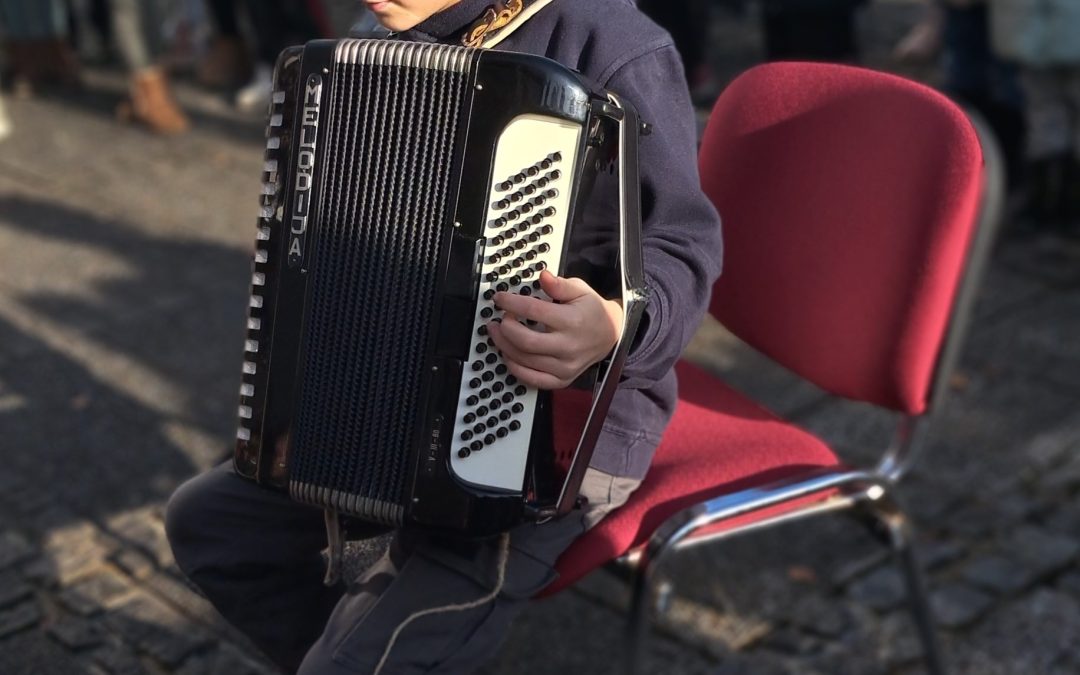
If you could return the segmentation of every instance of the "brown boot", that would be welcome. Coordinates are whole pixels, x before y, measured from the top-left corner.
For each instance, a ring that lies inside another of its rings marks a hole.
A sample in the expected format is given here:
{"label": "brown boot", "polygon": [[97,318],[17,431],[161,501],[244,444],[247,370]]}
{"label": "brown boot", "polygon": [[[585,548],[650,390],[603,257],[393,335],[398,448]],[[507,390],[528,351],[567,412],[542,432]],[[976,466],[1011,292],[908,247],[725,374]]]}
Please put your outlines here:
{"label": "brown boot", "polygon": [[216,88],[228,88],[237,87],[247,82],[252,74],[252,62],[242,42],[236,38],[216,37],[198,67],[197,76],[198,81],[206,86]]}
{"label": "brown boot", "polygon": [[189,121],[172,96],[165,73],[162,69],[154,67],[141,70],[132,76],[130,102],[122,105],[118,112],[121,118],[137,121],[156,133],[168,135],[177,134],[187,131],[189,127]]}

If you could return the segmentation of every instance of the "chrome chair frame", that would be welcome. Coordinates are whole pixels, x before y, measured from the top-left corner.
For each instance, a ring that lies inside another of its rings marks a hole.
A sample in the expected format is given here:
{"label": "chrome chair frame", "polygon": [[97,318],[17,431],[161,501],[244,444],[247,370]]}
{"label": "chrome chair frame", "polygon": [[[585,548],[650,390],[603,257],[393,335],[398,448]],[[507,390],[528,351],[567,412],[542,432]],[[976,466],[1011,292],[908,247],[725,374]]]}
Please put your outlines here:
{"label": "chrome chair frame", "polygon": [[[884,533],[902,573],[926,664],[932,675],[943,675],[946,670],[929,602],[924,578],[913,549],[913,526],[895,498],[896,487],[926,444],[929,424],[941,406],[960,352],[986,264],[1001,221],[1004,189],[1003,163],[1000,149],[986,123],[969,112],[982,146],[985,166],[979,221],[968,250],[965,268],[951,312],[949,326],[936,364],[927,413],[900,418],[891,442],[874,468],[860,469],[843,466],[815,469],[778,481],[707,500],[676,513],[656,529],[646,545],[619,558],[615,563],[630,569],[631,599],[628,627],[627,673],[638,673],[645,653],[652,611],[665,603],[671,587],[657,594],[658,566],[674,552],[816,515],[857,508],[868,517],[868,525]],[[706,528],[791,501],[828,491],[836,491],[833,495],[794,510],[715,532],[694,536]]]}

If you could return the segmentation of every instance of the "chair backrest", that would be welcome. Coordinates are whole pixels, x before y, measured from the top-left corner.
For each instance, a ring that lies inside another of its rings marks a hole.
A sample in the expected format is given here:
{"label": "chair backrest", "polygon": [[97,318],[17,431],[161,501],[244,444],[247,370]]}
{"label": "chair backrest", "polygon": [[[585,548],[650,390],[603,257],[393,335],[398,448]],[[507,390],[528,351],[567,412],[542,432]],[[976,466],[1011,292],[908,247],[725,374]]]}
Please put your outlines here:
{"label": "chair backrest", "polygon": [[703,187],[716,206],[724,223],[725,259],[723,275],[714,288],[710,312],[733,333],[774,360],[831,393],[912,414],[925,412],[978,215],[983,182],[980,142],[965,114],[945,97],[924,86],[891,75],[847,66],[778,62],[749,70],[728,86],[718,101],[705,131],[699,158]]}

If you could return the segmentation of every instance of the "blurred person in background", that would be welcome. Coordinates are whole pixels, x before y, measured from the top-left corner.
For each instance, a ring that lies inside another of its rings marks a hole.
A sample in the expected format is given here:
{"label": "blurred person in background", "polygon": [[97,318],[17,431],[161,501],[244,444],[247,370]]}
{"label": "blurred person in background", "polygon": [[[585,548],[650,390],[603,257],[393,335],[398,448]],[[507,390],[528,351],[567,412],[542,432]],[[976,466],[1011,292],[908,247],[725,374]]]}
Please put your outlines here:
{"label": "blurred person in background", "polygon": [[925,17],[896,47],[894,55],[902,61],[928,61],[940,54],[941,59],[943,91],[963,105],[972,107],[984,117],[995,133],[1005,156],[1010,190],[1023,189],[1025,126],[1023,107],[1023,94],[1016,76],[1016,68],[997,57],[990,42],[989,9],[985,0],[929,0]]}
{"label": "blurred person in background", "polygon": [[763,0],[762,8],[767,60],[800,60],[842,62],[856,61],[858,54],[856,12],[868,0]]}
{"label": "blurred person in background", "polygon": [[251,81],[238,91],[235,98],[236,107],[245,112],[262,112],[269,103],[272,87],[273,65],[282,50],[291,45],[300,44],[322,36],[311,13],[308,0],[247,0],[245,4],[255,35],[255,64]]}
{"label": "blurred person in background", "polygon": [[1029,223],[1036,228],[1075,236],[1080,234],[1080,0],[989,0],[992,43],[999,57],[1017,65],[1025,99],[1025,114],[1027,121],[1028,196],[1026,213]]}
{"label": "blurred person in background", "polygon": [[207,53],[198,67],[197,78],[204,85],[216,88],[235,88],[250,81],[253,75],[253,64],[249,50],[241,31],[236,0],[206,0],[214,33],[211,39]]}
{"label": "blurred person in background", "polygon": [[177,103],[172,93],[167,74],[159,60],[163,52],[162,23],[160,9],[156,0],[109,0],[112,35],[116,46],[130,74],[129,97],[117,110],[121,119],[136,121],[153,132],[166,135],[182,133],[190,127],[188,119]]}
{"label": "blurred person in background", "polygon": [[68,40],[69,16],[65,0],[0,0],[0,23],[4,26],[6,38],[4,44],[7,66],[16,88],[26,90],[34,85],[46,83],[77,84],[79,80],[79,67]]}

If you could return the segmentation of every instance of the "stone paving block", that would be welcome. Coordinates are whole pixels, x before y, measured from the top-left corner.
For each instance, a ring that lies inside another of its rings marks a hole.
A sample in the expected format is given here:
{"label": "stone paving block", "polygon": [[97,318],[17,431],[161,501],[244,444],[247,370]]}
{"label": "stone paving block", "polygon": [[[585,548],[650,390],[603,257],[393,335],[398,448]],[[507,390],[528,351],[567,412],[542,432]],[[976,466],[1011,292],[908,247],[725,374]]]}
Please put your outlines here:
{"label": "stone paving block", "polygon": [[767,650],[795,656],[805,656],[819,651],[822,647],[822,640],[794,627],[788,626],[774,629],[760,641],[761,647]]}
{"label": "stone paving block", "polygon": [[104,620],[107,627],[122,637],[124,641],[170,667],[177,667],[192,653],[208,645],[210,641],[205,631],[197,625],[160,601],[145,595],[137,595],[109,610]]}
{"label": "stone paving block", "polygon": [[155,573],[156,569],[153,562],[144,554],[136,550],[129,548],[122,548],[113,555],[110,560],[132,578],[139,580],[143,580]]}
{"label": "stone paving block", "polygon": [[836,638],[851,626],[851,616],[839,597],[824,597],[818,594],[810,593],[798,597],[787,607],[775,614],[774,618],[785,620],[815,635],[826,638]]}
{"label": "stone paving block", "polygon": [[[976,646],[963,650],[953,650],[958,672],[979,675],[983,672],[998,672],[1007,675],[1025,674],[1070,675],[1078,671],[1059,667],[1066,658],[1077,653],[1077,637],[1080,633],[1080,601],[1066,593],[1045,588],[1037,588],[1032,592],[1013,599],[961,636],[961,643]],[[981,669],[989,663],[995,664],[995,668]],[[976,660],[970,657],[980,654],[984,659]]]}
{"label": "stone paving block", "polygon": [[917,633],[917,628],[910,613],[905,611],[898,611],[883,617],[878,625],[877,654],[878,658],[882,663],[892,666],[907,664],[917,661],[923,657],[923,649]]}
{"label": "stone paving block", "polygon": [[161,572],[156,572],[144,580],[145,587],[158,597],[165,600],[175,608],[183,612],[186,616],[210,625],[216,626],[220,629],[227,629],[228,625],[206,598],[199,593],[188,583],[178,580],[172,576]]}
{"label": "stone paving block", "polygon": [[4,675],[87,675],[91,672],[63,647],[48,638],[42,632],[28,631],[0,641],[0,672]]}
{"label": "stone paving block", "polygon": [[131,649],[119,644],[109,644],[93,651],[91,655],[93,662],[102,668],[110,675],[152,675],[150,671]]}
{"label": "stone paving block", "polygon": [[132,591],[132,586],[124,577],[110,570],[106,570],[82,579],[71,586],[62,590],[58,597],[61,603],[65,605],[70,611],[83,616],[88,616],[96,614],[107,609]]}
{"label": "stone paving block", "polygon": [[17,532],[8,530],[0,533],[0,570],[3,570],[29,558],[33,554],[34,550],[30,543],[24,536]]}
{"label": "stone paving block", "polygon": [[65,586],[77,579],[98,569],[117,548],[117,542],[103,533],[93,524],[87,521],[82,521],[49,531],[44,538],[43,547],[47,557],[54,569],[57,582]]}
{"label": "stone paving block", "polygon": [[33,588],[18,574],[13,570],[9,570],[4,572],[0,572],[0,609],[9,606],[25,598],[33,593]]}
{"label": "stone paving block", "polygon": [[35,625],[41,620],[42,614],[38,603],[34,600],[28,600],[4,610],[0,610],[0,639]]}
{"label": "stone paving block", "polygon": [[963,579],[982,589],[991,591],[999,595],[1012,594],[1034,583],[1036,579],[1036,575],[1030,568],[1004,556],[990,554],[980,556],[968,563],[963,570],[962,575]]}
{"label": "stone paving block", "polygon": [[879,612],[884,612],[895,608],[905,601],[905,587],[899,571],[893,566],[885,566],[878,569],[852,583],[848,589],[848,594],[851,599],[867,606]]}
{"label": "stone paving block", "polygon": [[161,567],[169,565],[173,559],[162,521],[157,514],[157,505],[150,505],[145,507],[111,516],[106,520],[105,525],[110,532],[128,544],[144,551]]}
{"label": "stone paving block", "polygon": [[928,572],[932,572],[959,560],[966,554],[967,549],[962,545],[954,541],[933,540],[916,542],[916,557],[922,569]]}
{"label": "stone paving block", "polygon": [[100,624],[93,620],[75,617],[65,617],[49,624],[46,631],[62,645],[73,650],[82,650],[101,645],[105,642],[106,634]]}
{"label": "stone paving block", "polygon": [[883,546],[865,555],[842,561],[830,574],[830,580],[834,587],[843,587],[850,583],[854,580],[887,562],[890,558],[889,552]]}
{"label": "stone paving block", "polygon": [[939,624],[948,628],[955,629],[964,627],[973,623],[990,610],[994,603],[993,598],[985,593],[964,584],[954,582],[933,591],[930,598],[933,615]]}
{"label": "stone paving block", "polygon": [[272,672],[272,666],[263,661],[249,657],[238,650],[228,645],[223,645],[206,654],[195,655],[186,660],[184,665],[176,671],[176,675],[264,675],[268,672]]}
{"label": "stone paving block", "polygon": [[1009,555],[1029,568],[1039,578],[1059,571],[1075,560],[1080,551],[1080,541],[1072,537],[1060,534],[1056,534],[1034,526],[1028,526],[1016,530],[1002,547]]}

